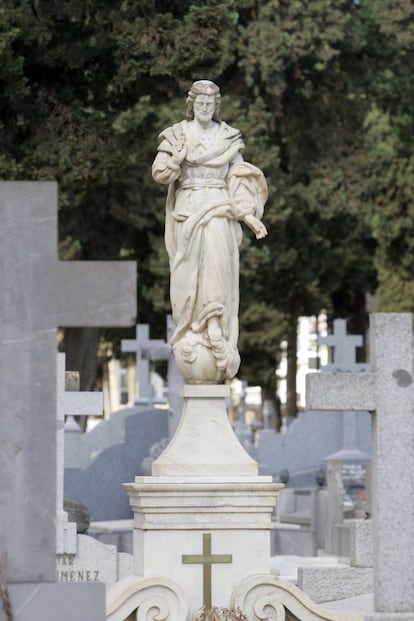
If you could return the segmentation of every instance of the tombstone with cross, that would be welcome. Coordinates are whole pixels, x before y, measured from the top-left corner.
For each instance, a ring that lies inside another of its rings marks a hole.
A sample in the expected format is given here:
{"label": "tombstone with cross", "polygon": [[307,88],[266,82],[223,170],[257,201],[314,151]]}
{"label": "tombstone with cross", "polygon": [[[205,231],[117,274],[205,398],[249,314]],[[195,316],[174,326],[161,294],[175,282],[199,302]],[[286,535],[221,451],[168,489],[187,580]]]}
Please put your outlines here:
{"label": "tombstone with cross", "polygon": [[[51,182],[5,182],[0,185],[0,410],[0,516],[0,549],[7,558],[7,580],[18,587],[20,583],[54,583],[56,575],[56,357],[58,327],[95,326],[126,326],[134,323],[136,311],[136,266],[134,262],[59,262],[57,256],[57,185]],[[69,601],[75,605],[73,596]]]}
{"label": "tombstone with cross", "polygon": [[65,372],[65,361],[66,357],[64,353],[58,353],[57,358],[57,466],[56,470],[57,482],[57,554],[76,554],[76,523],[68,522],[67,514],[63,507],[64,501],[64,428],[65,416],[89,415],[102,416],[103,412],[103,394],[99,392],[79,392],[80,385],[78,372]]}
{"label": "tombstone with cross", "polygon": [[175,328],[172,316],[167,315],[167,343],[161,339],[150,339],[149,324],[137,324],[136,329],[136,339],[122,339],[121,344],[122,352],[136,353],[136,390],[135,403],[152,404],[153,394],[150,379],[150,363],[154,361],[168,361],[168,399],[172,414],[169,425],[170,429],[170,435],[175,431],[181,414],[182,406],[181,390],[183,385],[183,378],[176,364],[172,349],[168,342]]}
{"label": "tombstone with cross", "polygon": [[388,620],[393,613],[403,614],[406,619],[414,619],[414,573],[411,569],[414,556],[414,432],[413,416],[414,388],[413,380],[414,352],[412,314],[377,313],[370,316],[370,370],[365,373],[324,373],[307,375],[307,404],[310,409],[337,410],[366,410],[372,413],[372,497],[374,577],[374,608],[376,615]]}
{"label": "tombstone with cross", "polygon": [[[365,478],[365,468],[370,459],[369,455],[358,449],[358,417],[360,413],[353,411],[343,411],[342,425],[343,429],[343,441],[341,449],[329,455],[325,459],[327,465],[328,501],[327,536],[327,550],[334,552],[336,549],[334,545],[334,534],[332,530],[333,525],[342,521],[343,511],[343,485],[342,474],[346,471],[353,474],[353,478],[358,477],[361,485]],[[330,347],[333,353],[331,363],[322,366],[321,372],[365,372],[368,368],[368,364],[356,362],[356,349],[363,346],[363,335],[351,335],[347,333],[347,323],[345,319],[334,319],[333,324],[333,334],[318,338],[318,343]]]}

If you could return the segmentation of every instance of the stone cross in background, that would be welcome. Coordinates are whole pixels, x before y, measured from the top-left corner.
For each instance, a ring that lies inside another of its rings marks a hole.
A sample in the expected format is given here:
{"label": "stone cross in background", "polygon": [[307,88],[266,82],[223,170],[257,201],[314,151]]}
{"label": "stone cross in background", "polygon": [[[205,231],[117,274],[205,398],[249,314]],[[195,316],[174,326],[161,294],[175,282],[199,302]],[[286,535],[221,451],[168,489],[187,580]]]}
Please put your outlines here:
{"label": "stone cross in background", "polygon": [[68,522],[68,517],[64,507],[64,430],[65,416],[89,415],[102,416],[103,412],[103,394],[99,392],[79,392],[80,380],[78,372],[65,372],[65,361],[66,355],[60,352],[57,356],[57,454],[56,459],[57,493],[57,522],[56,526],[57,534],[57,554],[75,554],[77,549],[76,523]]}
{"label": "stone cross in background", "polygon": [[414,359],[412,314],[378,313],[370,316],[370,371],[365,373],[332,373],[310,374],[307,378],[307,406],[311,409],[338,410],[369,410],[372,414],[372,493],[374,580],[374,609],[377,614],[375,618],[389,619],[392,613],[411,613],[405,618],[414,619],[414,574],[412,567],[414,552],[414,425],[413,417],[414,391],[413,377]]}
{"label": "stone cross in background", "polygon": [[171,349],[162,339],[150,339],[149,332],[149,324],[138,324],[136,327],[136,339],[123,339],[121,342],[121,351],[124,353],[136,353],[136,389],[135,402],[138,403],[142,401],[149,404],[151,406],[153,397],[150,379],[150,370],[151,352],[153,348],[163,348],[167,347]]}
{"label": "stone cross in background", "polygon": [[7,582],[12,583],[51,583],[56,579],[56,359],[58,326],[127,326],[134,323],[136,312],[136,262],[60,262],[57,258],[57,185],[52,182],[5,182],[0,184],[0,470],[0,549],[7,557]]}
{"label": "stone cross in background", "polygon": [[[328,540],[327,549],[332,552],[333,535],[332,526],[342,521],[343,513],[343,501],[337,502],[340,495],[342,499],[342,479],[340,473],[344,463],[357,462],[367,464],[370,460],[369,456],[358,449],[357,412],[353,411],[343,411],[343,447],[335,453],[326,457],[328,468],[328,503],[329,509],[328,514]],[[326,372],[334,371],[341,372],[365,372],[370,365],[363,363],[357,363],[356,358],[356,348],[363,346],[363,335],[347,335],[347,322],[343,319],[335,319],[333,323],[333,335],[318,338],[319,344],[324,344],[333,348],[333,363],[322,366],[321,371]]]}
{"label": "stone cross in background", "polygon": [[333,362],[323,366],[322,371],[359,371],[366,370],[367,364],[356,362],[356,349],[364,344],[362,335],[348,335],[347,332],[346,320],[342,319],[335,319],[333,322],[333,334],[326,336],[318,336],[318,344],[334,348]]}
{"label": "stone cross in background", "polygon": [[175,329],[175,325],[171,315],[167,315],[167,343],[161,339],[149,339],[149,324],[138,324],[136,327],[136,339],[125,339],[121,341],[121,351],[125,353],[136,353],[136,388],[135,403],[145,402],[151,407],[152,403],[152,388],[150,380],[150,361],[168,361],[168,399],[172,414],[170,421],[170,436],[174,432],[179,420],[182,409],[182,404],[181,389],[183,385],[183,377],[176,364],[172,348],[168,342]]}

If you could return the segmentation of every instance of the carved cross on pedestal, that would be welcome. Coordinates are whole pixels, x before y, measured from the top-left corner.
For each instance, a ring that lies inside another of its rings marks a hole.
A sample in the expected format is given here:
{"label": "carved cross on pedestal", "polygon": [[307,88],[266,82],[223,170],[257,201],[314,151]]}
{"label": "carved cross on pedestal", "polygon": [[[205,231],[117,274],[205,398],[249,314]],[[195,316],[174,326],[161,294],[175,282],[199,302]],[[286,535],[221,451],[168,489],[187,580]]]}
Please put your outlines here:
{"label": "carved cross on pedestal", "polygon": [[414,612],[414,572],[409,570],[414,559],[414,386],[413,379],[414,363],[412,314],[377,313],[370,316],[370,370],[365,373],[331,373],[311,374],[307,376],[307,409],[340,410],[369,410],[372,414],[373,525],[374,581],[374,611],[385,613]]}
{"label": "carved cross on pedestal", "polygon": [[203,554],[195,555],[183,555],[182,560],[183,564],[203,564],[203,606],[208,608],[212,606],[212,573],[211,569],[213,564],[227,564],[232,563],[232,554],[212,554],[211,549],[211,534],[207,533],[203,533]]}

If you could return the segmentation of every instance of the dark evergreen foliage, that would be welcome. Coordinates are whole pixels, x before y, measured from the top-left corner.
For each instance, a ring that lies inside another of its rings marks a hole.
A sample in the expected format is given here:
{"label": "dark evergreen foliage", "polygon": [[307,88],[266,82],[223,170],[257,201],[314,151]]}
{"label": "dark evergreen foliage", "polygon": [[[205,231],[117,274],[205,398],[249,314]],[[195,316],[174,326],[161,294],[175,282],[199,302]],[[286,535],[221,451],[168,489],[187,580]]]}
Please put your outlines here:
{"label": "dark evergreen foliage", "polygon": [[[365,321],[363,310],[364,293],[375,288],[378,274],[380,309],[413,311],[413,194],[413,85],[410,60],[413,52],[413,8],[409,0],[379,0],[357,3],[347,0],[75,0],[4,0],[0,11],[0,174],[3,179],[56,179],[59,183],[60,254],[64,259],[138,259],[139,323],[150,323],[153,336],[164,336],[165,314],[169,311],[168,266],[163,241],[165,189],[152,182],[150,169],[161,129],[184,116],[186,92],[193,79],[206,78],[216,81],[222,89],[222,117],[242,130],[246,144],[245,158],[264,169],[271,190],[264,220],[270,236],[260,244],[246,232],[241,251],[241,377],[274,393],[279,341],[291,335],[298,316],[316,314],[323,306],[333,315]],[[295,412],[295,395],[291,394],[289,412]]]}

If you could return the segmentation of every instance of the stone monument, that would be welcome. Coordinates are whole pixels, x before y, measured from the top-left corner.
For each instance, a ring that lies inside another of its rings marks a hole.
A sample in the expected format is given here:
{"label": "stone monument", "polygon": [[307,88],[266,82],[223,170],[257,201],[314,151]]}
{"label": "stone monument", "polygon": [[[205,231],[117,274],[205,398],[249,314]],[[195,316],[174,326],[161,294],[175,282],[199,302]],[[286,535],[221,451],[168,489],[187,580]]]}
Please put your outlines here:
{"label": "stone monument", "polygon": [[[168,185],[165,234],[171,272],[171,301],[176,328],[170,341],[179,367],[185,379],[183,413],[175,434],[165,450],[152,464],[152,476],[136,477],[135,482],[124,485],[134,514],[134,576],[120,582],[108,591],[107,620],[114,621],[140,616],[152,607],[158,608],[166,621],[190,621],[202,606],[246,607],[250,621],[266,618],[262,609],[278,610],[284,606],[274,601],[273,594],[279,588],[270,574],[270,539],[271,517],[278,491],[284,486],[273,483],[271,476],[259,476],[257,464],[244,449],[231,428],[226,409],[229,387],[223,382],[237,374],[240,359],[237,347],[238,325],[240,220],[252,228],[258,239],[263,238],[267,232],[260,219],[267,196],[267,187],[262,171],[242,159],[243,144],[239,131],[219,120],[220,93],[217,86],[207,79],[193,83],[187,98],[187,119],[163,131],[153,169],[155,181]],[[297,601],[297,593],[289,597],[287,591],[285,601]]]}
{"label": "stone monument", "polygon": [[244,147],[239,131],[220,121],[220,91],[216,84],[206,80],[199,80],[192,85],[187,97],[187,119],[161,132],[158,150],[152,169],[155,181],[169,186],[166,207],[165,241],[170,263],[171,281],[170,291],[172,308],[176,329],[170,341],[174,348],[177,363],[187,383],[217,383],[236,375],[241,360],[237,349],[239,290],[239,246],[241,242],[241,221],[246,223],[260,239],[268,234],[261,220],[267,196],[267,185],[263,174],[259,169],[243,160],[241,151]]}
{"label": "stone monument", "polygon": [[370,371],[363,373],[335,373],[313,374],[308,376],[307,397],[308,407],[330,410],[341,409],[370,411],[372,415],[372,492],[374,613],[365,618],[385,620],[401,618],[407,621],[414,620],[414,575],[410,568],[414,554],[414,479],[412,475],[414,464],[413,384],[414,347],[412,314],[376,313],[370,316]]}
{"label": "stone monument", "polygon": [[136,309],[136,265],[132,262],[59,262],[57,258],[57,185],[52,182],[2,182],[0,186],[0,454],[0,567],[9,591],[12,614],[18,611],[18,620],[58,618],[63,621],[81,618],[90,621],[101,620],[103,611],[103,591],[99,585],[78,584],[74,585],[56,584],[56,358],[58,326],[124,326],[134,324]]}

